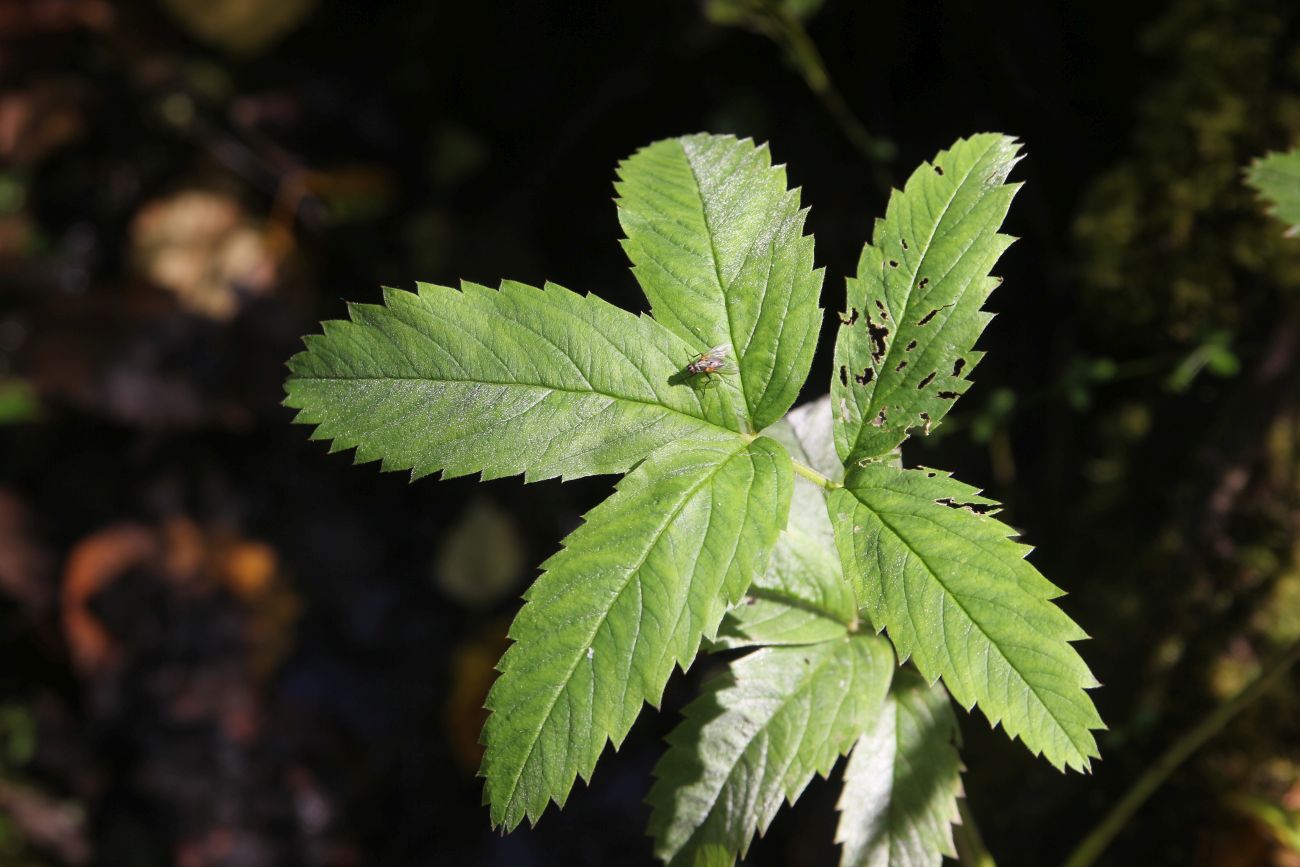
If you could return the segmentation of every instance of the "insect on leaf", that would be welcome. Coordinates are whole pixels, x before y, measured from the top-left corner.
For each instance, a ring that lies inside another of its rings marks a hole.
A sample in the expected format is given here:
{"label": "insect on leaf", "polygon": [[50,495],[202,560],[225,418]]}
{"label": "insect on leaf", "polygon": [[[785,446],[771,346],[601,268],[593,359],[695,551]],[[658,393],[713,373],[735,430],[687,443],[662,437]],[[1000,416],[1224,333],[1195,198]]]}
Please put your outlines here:
{"label": "insect on leaf", "polygon": [[581,296],[552,284],[543,290],[507,281],[499,291],[468,283],[460,290],[421,283],[418,294],[387,289],[384,305],[351,305],[351,320],[326,322],[323,334],[306,337],[307,349],[290,359],[286,405],[299,410],[296,422],[316,424],[313,439],[333,439],[333,451],[356,447],[358,463],[381,459],[385,470],[410,469],[416,478],[441,470],[448,477],[480,471],[485,479],[525,472],[526,480],[623,472],[663,444],[684,438],[719,435],[737,439],[737,395],[732,387],[702,392],[674,385],[690,347],[652,319],[623,311],[594,296]]}
{"label": "insect on leaf", "polygon": [[640,150],[619,166],[618,203],[620,222],[627,236],[624,246],[656,319],[700,352],[721,344],[731,344],[738,369],[739,383],[752,429],[761,429],[776,420],[793,404],[810,368],[822,318],[818,302],[824,270],[813,268],[813,239],[803,234],[806,210],[800,208],[798,190],[788,190],[784,168],[772,166],[768,148],[729,136],[695,135],[661,141]]}
{"label": "insect on leaf", "polygon": [[885,218],[876,222],[872,241],[862,252],[856,278],[848,280],[847,311],[841,315],[832,388],[836,448],[846,465],[890,452],[911,433],[927,434],[946,414],[957,397],[969,387],[968,375],[983,355],[972,347],[992,316],[981,308],[998,281],[988,271],[1013,240],[997,232],[1020,185],[1003,183],[1020,156],[1016,140],[999,134],[984,134],[961,140],[915,171],[901,192],[892,193]]}

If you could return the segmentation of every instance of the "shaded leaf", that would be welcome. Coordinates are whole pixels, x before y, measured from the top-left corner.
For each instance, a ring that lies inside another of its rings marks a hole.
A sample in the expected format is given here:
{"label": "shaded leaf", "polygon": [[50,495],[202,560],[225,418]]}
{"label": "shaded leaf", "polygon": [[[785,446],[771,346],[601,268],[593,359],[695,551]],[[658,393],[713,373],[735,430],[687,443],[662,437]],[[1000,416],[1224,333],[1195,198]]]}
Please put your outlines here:
{"label": "shaded leaf", "polygon": [[849,626],[857,621],[854,594],[845,580],[835,552],[822,541],[792,527],[782,533],[773,552],[766,573],[753,584],[742,603],[729,611],[719,631],[717,645],[726,648],[817,643],[846,635]]}
{"label": "shaded leaf", "polygon": [[907,668],[897,671],[888,697],[856,744],[844,771],[836,842],[843,844],[841,867],[938,867],[945,855],[956,858],[951,826],[958,821],[957,797],[961,794],[960,761],[956,746],[959,733],[948,695],[940,685],[928,686],[919,675]]}
{"label": "shaded leaf", "polygon": [[642,149],[619,166],[619,220],[627,236],[624,246],[656,319],[700,352],[728,343],[738,364],[740,386],[753,430],[761,429],[778,419],[792,404],[807,376],[822,320],[818,302],[824,270],[813,268],[813,238],[802,235],[806,211],[800,208],[798,190],[788,190],[784,167],[772,167],[768,147],[732,137],[700,134],[661,141]]}
{"label": "shaded leaf", "polygon": [[647,800],[653,809],[649,827],[657,855],[671,865],[726,865],[745,852],[755,833],[765,830],[783,803],[794,801],[816,774],[826,775],[880,708],[894,670],[894,659],[887,643],[875,636],[859,634],[814,645],[760,649],[734,662],[726,673],[706,684],[705,692],[686,709],[684,721],[668,737],[670,747],[655,770],[656,781]]}
{"label": "shaded leaf", "polygon": [[[844,577],[834,546],[834,533],[826,507],[825,489],[801,476],[795,476],[788,525],[779,538],[764,576],[757,578],[743,602],[730,611],[721,626],[717,644],[722,647],[815,643],[844,635],[849,625],[856,623],[856,600]],[[828,396],[800,406],[764,432],[783,445],[795,460],[836,479],[843,473],[834,452]]]}
{"label": "shaded leaf", "polygon": [[1003,184],[1018,158],[1019,146],[1011,137],[989,133],[961,140],[915,171],[901,192],[893,192],[885,218],[876,222],[872,242],[863,249],[856,279],[849,279],[847,306],[837,340],[832,388],[836,449],[846,464],[888,453],[913,432],[928,434],[970,384],[967,376],[983,355],[972,348],[992,315],[980,309],[998,281],[988,271],[1013,240],[997,231],[1020,184]]}
{"label": "shaded leaf", "polygon": [[843,487],[830,493],[831,512],[844,568],[875,628],[885,629],[903,661],[910,657],[925,678],[943,678],[953,697],[967,709],[978,703],[987,717],[1059,768],[1086,769],[1098,751],[1091,730],[1104,727],[1085,689],[1098,685],[1070,642],[1087,637],[1051,600],[1062,593],[1024,559],[1031,548],[1011,540],[1012,530],[988,514],[997,504],[978,495],[977,490],[938,472],[869,465],[850,472]]}
{"label": "shaded leaf", "polygon": [[564,548],[544,564],[546,570],[525,595],[527,602],[509,630],[514,643],[498,665],[502,673],[489,694],[483,773],[493,823],[511,829],[526,817],[535,822],[551,799],[562,806],[577,776],[588,779],[607,740],[619,746],[646,701],[657,704],[674,665],[688,666],[704,638],[712,638],[726,609],[735,603],[765,566],[767,556],[786,517],[791,485],[790,459],[776,442],[760,437],[751,443],[680,443],[655,454],[621,481],[615,494],[588,514],[587,521],[565,540]]}

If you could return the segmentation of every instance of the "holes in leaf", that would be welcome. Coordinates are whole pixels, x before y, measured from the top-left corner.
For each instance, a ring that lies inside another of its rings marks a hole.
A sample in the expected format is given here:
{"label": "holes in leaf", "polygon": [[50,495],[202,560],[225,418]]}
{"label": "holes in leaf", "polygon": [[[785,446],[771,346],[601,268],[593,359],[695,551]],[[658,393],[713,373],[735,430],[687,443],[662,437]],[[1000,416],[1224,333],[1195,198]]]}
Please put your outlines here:
{"label": "holes in leaf", "polygon": [[905,239],[900,238],[901,248],[908,251],[909,247]]}
{"label": "holes in leaf", "polygon": [[958,357],[955,361],[952,374],[954,378],[959,377],[966,364],[966,359]]}
{"label": "holes in leaf", "polygon": [[871,354],[873,361],[878,365],[885,354],[886,350],[886,339],[890,333],[888,328],[883,325],[877,325],[869,319],[867,323],[870,341],[871,341]]}
{"label": "holes in leaf", "polygon": [[933,168],[936,174],[941,176],[944,175],[944,171],[941,165],[935,164]]}
{"label": "holes in leaf", "polygon": [[918,384],[917,389],[922,390],[934,381],[937,376],[937,371],[932,371]]}
{"label": "holes in leaf", "polygon": [[906,359],[901,360],[895,368],[895,372],[900,372],[906,367],[908,363]]}
{"label": "holes in leaf", "polygon": [[922,319],[917,322],[917,326],[923,326],[929,323],[941,310],[955,306],[955,302],[953,303],[945,304],[928,312]]}
{"label": "holes in leaf", "polygon": [[842,385],[847,387],[848,383],[848,371],[846,365],[841,365],[839,371],[839,377]]}
{"label": "holes in leaf", "polygon": [[964,503],[956,501],[953,498],[949,497],[934,501],[938,504],[957,509],[963,509],[979,515],[986,514],[997,509],[997,505],[984,503]]}
{"label": "holes in leaf", "polygon": [[855,324],[859,317],[859,312],[856,307],[851,309],[849,317],[845,318],[844,314],[839,314],[839,317],[842,324],[846,326],[851,326]]}
{"label": "holes in leaf", "polygon": [[933,478],[937,476],[936,472],[931,471],[926,473],[927,478]]}
{"label": "holes in leaf", "polygon": [[886,409],[881,408],[876,418],[872,420],[871,424],[878,428],[883,427],[887,420]]}
{"label": "holes in leaf", "polygon": [[905,346],[905,351],[911,352],[918,344],[917,340],[913,339]]}
{"label": "holes in leaf", "polygon": [[891,268],[897,268],[899,265],[898,261],[892,259],[887,262]]}
{"label": "holes in leaf", "polygon": [[864,368],[864,369],[862,374],[854,376],[854,380],[861,385],[868,385],[874,378],[874,371],[871,367]]}
{"label": "holes in leaf", "polygon": [[918,284],[918,288],[923,290],[927,288],[930,281],[928,277],[922,277]]}
{"label": "holes in leaf", "polygon": [[954,391],[940,391],[937,395],[940,399],[949,400],[954,400],[959,397],[959,393]]}
{"label": "holes in leaf", "polygon": [[875,303],[880,313],[882,320],[889,321],[890,317],[887,309],[883,303],[878,299],[876,299]]}

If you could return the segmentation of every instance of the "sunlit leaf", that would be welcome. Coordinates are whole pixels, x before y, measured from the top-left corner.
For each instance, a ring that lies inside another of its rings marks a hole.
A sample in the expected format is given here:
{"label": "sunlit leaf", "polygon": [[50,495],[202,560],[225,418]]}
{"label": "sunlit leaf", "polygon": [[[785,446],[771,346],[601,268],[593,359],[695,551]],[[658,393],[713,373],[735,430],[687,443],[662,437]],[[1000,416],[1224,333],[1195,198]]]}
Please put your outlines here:
{"label": "sunlit leaf", "polygon": [[775,422],[792,405],[808,373],[822,318],[818,301],[824,271],[813,267],[813,238],[803,235],[806,210],[800,208],[798,190],[788,190],[784,167],[773,167],[767,146],[728,136],[694,135],[657,142],[637,152],[619,166],[619,219],[628,238],[623,243],[656,319],[700,352],[729,343],[739,368],[739,382],[753,430]]}
{"label": "sunlit leaf", "polygon": [[836,448],[846,464],[888,453],[911,433],[926,434],[945,416],[957,397],[969,388],[968,374],[984,354],[972,348],[992,315],[981,308],[998,281],[988,272],[1013,239],[997,232],[1020,185],[1003,183],[1018,159],[1019,145],[1010,137],[989,133],[961,140],[915,171],[901,192],[894,191],[884,219],[877,221],[871,243],[862,251],[856,279],[848,280],[848,298],[836,346],[832,394]]}
{"label": "sunlit leaf", "polygon": [[622,472],[665,443],[700,436],[739,439],[727,430],[738,426],[734,391],[725,385],[702,391],[681,382],[681,369],[692,350],[653,320],[627,313],[593,296],[581,296],[552,284],[542,290],[506,281],[500,291],[466,283],[461,291],[422,283],[418,294],[386,290],[385,305],[351,305],[351,320],[326,322],[323,334],[306,337],[307,350],[291,358],[286,405],[300,410],[295,421],[317,425],[312,438],[333,440],[333,451],[356,447],[358,463],[380,459],[385,470],[411,469],[415,478],[441,470],[446,477],[481,472],[486,479],[524,472],[527,480]]}
{"label": "sunlit leaf", "polygon": [[767,556],[786,518],[791,482],[790,460],[782,448],[768,438],[748,443],[678,444],[653,456],[622,480],[615,494],[587,515],[587,521],[565,540],[564,548],[544,564],[546,570],[526,594],[527,602],[509,631],[514,643],[504,656],[486,705],[492,713],[484,732],[487,747],[482,770],[493,823],[511,829],[526,817],[535,822],[551,799],[562,806],[577,776],[589,778],[607,741],[619,746],[646,701],[656,704],[675,665],[688,666],[704,638],[712,638],[723,615],[765,568]]}
{"label": "sunlit leaf", "polygon": [[1031,549],[1009,538],[1014,532],[989,514],[997,505],[973,488],[936,471],[908,470],[873,464],[849,472],[844,487],[830,493],[831,511],[844,568],[875,628],[886,630],[902,660],[910,658],[928,679],[942,677],[954,698],[966,708],[978,704],[987,718],[1059,768],[1086,769],[1098,751],[1091,731],[1103,725],[1085,690],[1098,684],[1070,643],[1087,637],[1051,600],[1062,593],[1024,559]]}

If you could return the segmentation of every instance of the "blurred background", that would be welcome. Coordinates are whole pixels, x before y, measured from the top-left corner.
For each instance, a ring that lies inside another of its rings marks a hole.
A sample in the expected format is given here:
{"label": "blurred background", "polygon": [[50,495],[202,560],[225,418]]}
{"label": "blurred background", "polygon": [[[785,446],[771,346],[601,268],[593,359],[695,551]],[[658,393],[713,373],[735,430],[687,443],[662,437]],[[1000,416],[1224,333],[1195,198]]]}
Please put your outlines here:
{"label": "blurred background", "polygon": [[[710,665],[673,680],[661,714],[645,713],[622,750],[533,831],[491,833],[475,776],[482,702],[522,588],[612,482],[408,481],[328,452],[280,406],[285,361],[320,321],[413,281],[554,281],[636,310],[645,307],[619,246],[612,185],[615,162],[654,139],[706,129],[766,139],[809,205],[831,311],[893,183],[958,136],[994,129],[1022,137],[1028,152],[1008,230],[1021,238],[1004,259],[976,385],[933,437],[907,446],[906,461],[947,467],[1006,503],[1042,571],[1070,593],[1062,605],[1095,638],[1080,649],[1105,686],[1093,694],[1108,725],[1095,774],[1062,776],[975,715],[963,718],[968,806],[1002,867],[1056,864],[1168,745],[1251,679],[1300,633],[1300,240],[1286,239],[1240,179],[1251,157],[1300,144],[1300,7],[1293,0],[1055,3],[689,2],[367,2],[363,0],[0,0],[0,865],[649,865],[643,799],[661,743]],[[1300,865],[1300,678],[1293,672],[1181,767],[1119,836],[1102,865]],[[831,865],[836,786],[818,781],[751,851],[751,865]],[[830,324],[804,398],[826,391]]]}

